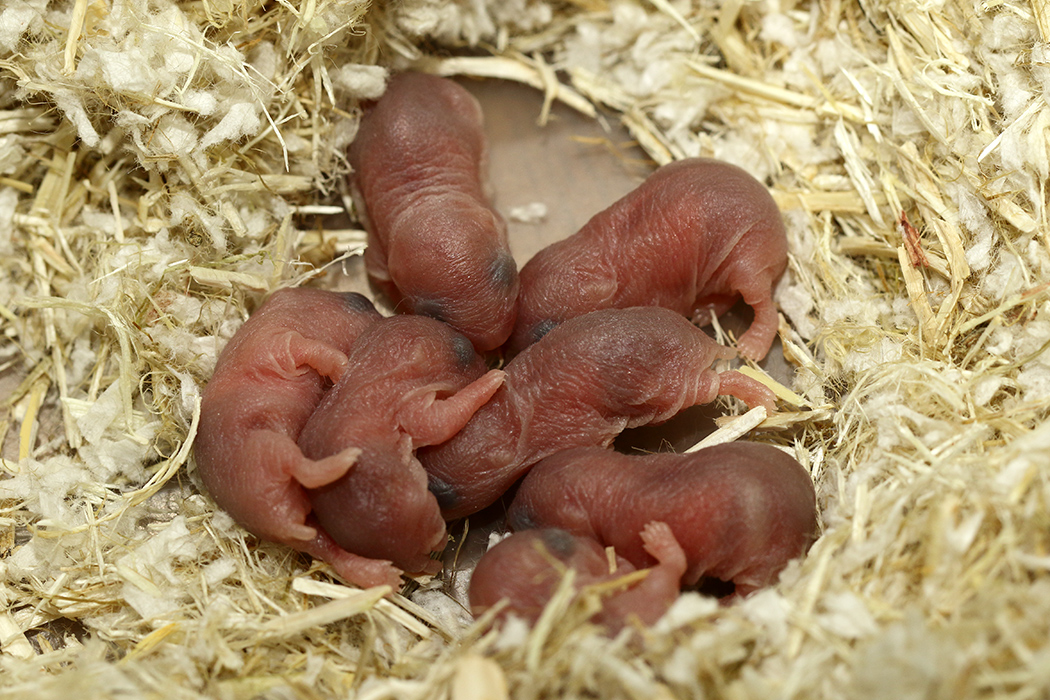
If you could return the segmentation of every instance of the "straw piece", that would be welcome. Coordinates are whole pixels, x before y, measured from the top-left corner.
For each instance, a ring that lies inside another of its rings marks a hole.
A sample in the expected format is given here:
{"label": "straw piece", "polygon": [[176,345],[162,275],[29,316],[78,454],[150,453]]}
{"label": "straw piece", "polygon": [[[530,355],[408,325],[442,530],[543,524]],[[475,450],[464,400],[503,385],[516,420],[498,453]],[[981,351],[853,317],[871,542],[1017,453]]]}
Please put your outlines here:
{"label": "straw piece", "polygon": [[499,664],[489,658],[476,654],[468,654],[457,662],[451,686],[451,697],[455,700],[504,700],[510,697],[506,678]]}
{"label": "straw piece", "polygon": [[35,653],[29,641],[8,613],[0,614],[0,650],[4,654],[24,659],[34,658]]}
{"label": "straw piece", "polygon": [[863,113],[859,110],[843,103],[826,104],[812,97],[756,80],[744,77],[719,69],[708,66],[701,62],[691,61],[688,66],[699,75],[750,95],[802,109],[814,109],[818,114],[839,116],[854,122],[863,122]]}
{"label": "straw piece", "polygon": [[193,279],[202,285],[225,289],[230,289],[243,286],[258,291],[264,291],[270,288],[270,282],[256,275],[228,270],[214,269],[191,266],[189,272]]}
{"label": "straw piece", "polygon": [[720,427],[700,441],[684,451],[686,453],[692,453],[707,447],[734,441],[746,434],[763,423],[767,417],[767,410],[761,406],[757,406],[746,413],[733,419],[727,424]]}
{"label": "straw piece", "polygon": [[767,373],[754,367],[748,366],[738,367],[736,371],[760,382],[766,386],[779,398],[797,407],[805,407],[810,406],[809,402],[777,381]]}
{"label": "straw piece", "polygon": [[260,626],[254,631],[264,639],[285,639],[298,635],[307,630],[320,627],[364,613],[372,609],[378,601],[392,592],[391,586],[378,586],[373,588],[354,592],[346,596],[297,613],[275,617]]}
{"label": "straw piece", "polygon": [[430,58],[420,61],[418,67],[423,70],[443,76],[463,75],[467,76],[497,78],[519,82],[542,91],[547,87],[551,88],[556,99],[586,116],[595,116],[594,106],[572,89],[562,84],[546,83],[541,69],[532,64],[531,60],[524,57],[507,58],[501,57],[461,57]]}
{"label": "straw piece", "polygon": [[49,381],[45,379],[34,383],[31,390],[19,432],[19,443],[18,458],[19,462],[28,458],[32,452],[37,435],[37,417],[45,394],[49,386]]}
{"label": "straw piece", "polygon": [[700,36],[697,32],[674,6],[666,0],[649,0],[650,3],[661,12],[669,16],[684,29],[695,42],[700,43]]}

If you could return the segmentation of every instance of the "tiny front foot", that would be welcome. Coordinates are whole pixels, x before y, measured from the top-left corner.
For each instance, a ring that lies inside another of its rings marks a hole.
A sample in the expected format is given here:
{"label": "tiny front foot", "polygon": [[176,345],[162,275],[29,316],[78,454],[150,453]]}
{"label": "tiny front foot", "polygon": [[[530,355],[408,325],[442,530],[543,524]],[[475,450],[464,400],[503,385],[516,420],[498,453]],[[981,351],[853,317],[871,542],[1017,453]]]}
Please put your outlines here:
{"label": "tiny front foot", "polygon": [[304,457],[297,463],[291,466],[291,475],[304,487],[308,489],[315,489],[332,483],[344,476],[353,466],[361,453],[361,448],[351,447],[319,460],[314,460]]}
{"label": "tiny front foot", "polygon": [[413,439],[413,445],[417,447],[439,444],[450,439],[460,431],[480,408],[488,401],[504,382],[506,374],[501,370],[491,370],[448,398],[434,400],[427,406],[412,406],[398,417],[404,429]]}
{"label": "tiny front foot", "polygon": [[681,579],[686,571],[688,563],[686,555],[669,526],[662,521],[651,521],[645,525],[640,534],[646,551],[657,560],[657,564],[646,570],[647,576],[631,589],[607,599],[604,616],[606,622],[615,630],[631,618],[636,618],[645,625],[652,625],[670,608],[680,593]]}
{"label": "tiny front foot", "polygon": [[329,562],[340,576],[352,583],[365,588],[381,585],[390,585],[393,592],[398,592],[402,584],[402,570],[394,566],[390,561],[370,559],[347,553],[347,557],[339,557],[334,561]]}
{"label": "tiny front foot", "polygon": [[665,566],[678,571],[678,576],[684,575],[687,567],[687,558],[685,553],[669,525],[661,521],[651,521],[644,526],[640,534],[646,552],[655,558],[660,566]]}
{"label": "tiny front foot", "polygon": [[345,354],[333,346],[313,338],[308,338],[295,331],[289,330],[273,341],[272,356],[276,367],[284,377],[292,379],[302,374],[304,369],[311,369],[335,383],[339,380],[346,368],[348,360]]}

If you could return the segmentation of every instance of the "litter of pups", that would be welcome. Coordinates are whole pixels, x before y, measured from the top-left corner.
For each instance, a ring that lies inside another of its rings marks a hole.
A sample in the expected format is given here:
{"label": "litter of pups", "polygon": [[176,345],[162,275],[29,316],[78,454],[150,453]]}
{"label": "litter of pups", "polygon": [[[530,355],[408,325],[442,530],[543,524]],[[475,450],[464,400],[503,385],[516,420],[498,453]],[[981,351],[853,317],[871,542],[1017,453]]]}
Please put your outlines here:
{"label": "litter of pups", "polygon": [[[488,583],[506,581],[499,560],[516,559],[519,571],[532,561],[556,572],[578,567],[584,581],[645,570],[642,581],[608,599],[603,619],[614,629],[631,614],[650,624],[682,588],[709,577],[732,581],[741,595],[771,582],[789,560],[805,552],[817,532],[813,486],[802,466],[773,447],[742,444],[706,449],[692,455],[623,456],[607,448],[624,428],[666,421],[684,408],[727,394],[772,411],[775,397],[763,384],[733,371],[716,372],[711,365],[736,355],[689,322],[709,310],[724,312],[739,295],[755,312],[754,322],[738,343],[741,354],[756,360],[766,355],[777,329],[771,289],[786,265],[786,239],[776,206],[762,185],[735,166],[698,158],[661,167],[638,189],[593,218],[579,233],[536,255],[519,276],[507,249],[505,226],[484,195],[480,107],[452,81],[421,74],[401,74],[366,115],[350,154],[356,203],[370,235],[366,263],[373,285],[411,315],[382,318],[363,296],[287,289],[274,295],[252,316],[223,352],[203,398],[197,464],[214,499],[250,531],[326,560],[345,579],[363,586],[398,582],[401,572],[434,573],[439,565],[430,555],[446,542],[445,520],[469,515],[492,503],[528,473],[509,511],[513,536],[481,561],[476,606],[483,610],[503,598],[536,599],[519,609],[528,617],[555,580],[525,594]],[[589,512],[577,501],[539,498],[591,482],[600,495]],[[502,347],[510,358],[503,369],[486,371],[482,354]],[[632,472],[623,498],[609,497],[609,484]],[[599,517],[613,524],[617,534],[582,529],[580,517],[594,527]],[[598,555],[611,545],[616,559]]]}

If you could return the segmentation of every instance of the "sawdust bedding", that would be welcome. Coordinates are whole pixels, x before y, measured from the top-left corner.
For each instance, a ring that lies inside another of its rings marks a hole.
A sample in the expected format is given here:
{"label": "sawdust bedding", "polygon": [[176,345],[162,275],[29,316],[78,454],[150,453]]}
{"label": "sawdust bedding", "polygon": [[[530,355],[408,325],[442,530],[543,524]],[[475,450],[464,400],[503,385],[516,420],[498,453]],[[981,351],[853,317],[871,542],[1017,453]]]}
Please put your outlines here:
{"label": "sawdust bedding", "polygon": [[[1050,483],[1050,224],[1047,220],[1050,7],[1043,0],[967,2],[681,2],[673,0],[295,2],[240,0],[8,0],[0,10],[0,279],[3,477],[0,481],[0,697],[38,697],[401,697],[1040,697],[1050,692]],[[201,391],[222,346],[268,290],[309,281],[362,250],[357,228],[319,228],[314,220],[344,210],[345,148],[355,132],[358,101],[379,96],[388,68],[518,80],[583,113],[621,121],[655,163],[702,154],[735,162],[769,183],[785,213],[791,246],[789,270],[777,291],[784,353],[796,370],[776,416],[728,418],[727,429],[789,448],[814,475],[823,531],[807,558],[790,566],[776,586],[729,608],[689,593],[642,639],[606,638],[584,622],[596,598],[557,596],[535,629],[475,623],[431,581],[404,598],[342,586],[322,566],[248,536],[199,492],[190,457]]]}

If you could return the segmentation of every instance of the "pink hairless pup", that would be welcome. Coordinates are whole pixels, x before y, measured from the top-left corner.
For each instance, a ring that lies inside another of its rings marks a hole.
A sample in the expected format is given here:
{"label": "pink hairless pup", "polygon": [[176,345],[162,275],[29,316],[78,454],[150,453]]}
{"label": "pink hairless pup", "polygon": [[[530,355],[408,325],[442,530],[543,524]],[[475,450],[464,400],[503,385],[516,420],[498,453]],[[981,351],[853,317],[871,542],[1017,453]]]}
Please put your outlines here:
{"label": "pink hairless pup", "polygon": [[[667,611],[683,586],[694,586],[706,578],[733,583],[733,596],[743,596],[772,583],[788,561],[804,553],[818,534],[814,490],[808,474],[795,460],[773,447],[751,443],[734,443],[707,448],[689,455],[665,454],[631,456],[589,446],[560,452],[537,463],[523,481],[508,512],[508,522],[516,532],[483,555],[470,581],[470,600],[476,614],[506,599],[508,612],[535,621],[568,568],[575,571],[577,586],[605,583],[636,570],[646,570],[647,576],[634,586],[608,595],[596,620],[614,632],[633,618],[650,625]],[[616,572],[609,571],[605,547],[615,551]]]}
{"label": "pink hairless pup", "polygon": [[508,523],[515,530],[555,526],[613,548],[636,567],[650,566],[654,561],[639,533],[654,519],[667,524],[689,560],[681,584],[692,587],[702,578],[733,582],[735,595],[745,595],[774,581],[788,561],[804,553],[818,534],[814,489],[809,475],[796,460],[772,446],[743,441],[706,448],[691,454],[628,455],[596,448],[579,448],[558,453],[536,464],[522,483],[508,512]]}
{"label": "pink hairless pup", "polygon": [[639,533],[646,550],[656,562],[640,580],[627,583],[621,588],[614,583],[640,569],[619,555],[611,562],[605,551],[594,538],[575,535],[558,528],[527,530],[512,534],[485,553],[471,576],[469,595],[472,612],[478,616],[504,599],[508,602],[501,615],[513,614],[535,623],[553,595],[567,569],[575,570],[575,589],[610,583],[612,589],[603,600],[603,606],[595,620],[614,633],[633,618],[646,625],[654,624],[672,604],[680,592],[680,580],[687,566],[685,553],[665,523],[651,522]]}
{"label": "pink hairless pup", "polygon": [[722,314],[740,297],[754,310],[754,321],[739,340],[738,349],[742,356],[756,360],[765,357],[776,335],[778,319],[772,296],[774,285],[786,267],[787,241],[781,214],[766,188],[741,168],[717,160],[696,158],[671,163],[655,171],[641,186],[592,218],[579,232],[540,251],[521,269],[518,320],[508,345],[508,355],[516,354],[564,320],[601,308],[655,305],[671,309],[706,324],[711,310]]}
{"label": "pink hairless pup", "polygon": [[311,507],[304,487],[315,488],[337,480],[352,467],[360,451],[356,446],[315,461],[303,456],[296,441],[330,382],[338,381],[347,369],[347,353],[356,337],[381,317],[364,296],[303,288],[276,291],[240,328],[220,355],[214,374],[203,391],[200,424],[194,448],[197,467],[206,487],[218,504],[247,529],[263,539],[280,542],[330,562],[343,575],[352,571],[353,557],[340,548],[309,516]]}
{"label": "pink hairless pup", "polygon": [[761,404],[772,410],[776,398],[764,385],[735,371],[717,372],[710,368],[714,361],[735,356],[733,350],[719,345],[678,313],[657,307],[600,310],[566,321],[505,365],[506,382],[454,438],[441,445],[420,450],[419,456],[447,520],[468,515],[494,502],[537,461],[562,449],[586,445],[607,446],[626,428],[666,421],[684,408],[713,401],[720,394],[734,395],[750,405]]}
{"label": "pink hairless pup", "polygon": [[451,80],[419,73],[403,73],[392,77],[384,95],[366,112],[349,152],[355,201],[369,235],[364,264],[373,283],[393,300],[399,309],[444,320],[468,337],[481,352],[497,348],[508,338],[514,323],[519,282],[517,267],[509,250],[505,222],[489,203],[483,185],[486,152],[480,105],[466,90]]}
{"label": "pink hairless pup", "polygon": [[430,558],[431,553],[442,551],[446,542],[446,528],[434,495],[427,488],[427,476],[413,453],[417,447],[443,442],[458,432],[503,382],[502,371],[488,371],[467,338],[435,319],[417,316],[396,316],[372,324],[357,339],[348,353],[347,369],[339,382],[328,392],[300,434],[299,443],[305,456],[321,460],[356,449],[361,452],[354,466],[338,479],[310,490],[309,496],[317,522],[343,550],[353,553],[340,573],[363,587],[387,583],[397,587],[401,570],[413,573],[436,573],[441,563]]}

